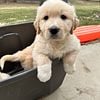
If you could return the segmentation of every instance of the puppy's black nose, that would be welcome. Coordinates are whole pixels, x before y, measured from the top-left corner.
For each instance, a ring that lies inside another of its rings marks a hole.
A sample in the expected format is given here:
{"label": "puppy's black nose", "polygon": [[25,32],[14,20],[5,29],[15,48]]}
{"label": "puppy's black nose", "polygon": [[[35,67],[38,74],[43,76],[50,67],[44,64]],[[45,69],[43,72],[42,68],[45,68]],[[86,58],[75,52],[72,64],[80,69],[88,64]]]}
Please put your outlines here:
{"label": "puppy's black nose", "polygon": [[53,26],[49,28],[49,30],[52,35],[56,35],[59,31],[60,30],[57,26]]}

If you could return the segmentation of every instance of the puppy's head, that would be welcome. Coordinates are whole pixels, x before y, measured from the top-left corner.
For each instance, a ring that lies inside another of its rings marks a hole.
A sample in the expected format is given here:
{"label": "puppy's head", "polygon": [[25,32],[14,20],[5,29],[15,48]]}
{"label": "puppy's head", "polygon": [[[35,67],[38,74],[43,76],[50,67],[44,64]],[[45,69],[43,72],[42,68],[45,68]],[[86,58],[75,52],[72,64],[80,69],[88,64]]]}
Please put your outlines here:
{"label": "puppy's head", "polygon": [[76,15],[74,7],[65,2],[61,0],[48,0],[44,2],[38,9],[36,19],[34,23],[35,28],[37,32],[37,34],[41,34],[45,39],[50,40],[48,39],[57,40],[61,40],[65,38],[66,36],[67,35],[72,34],[73,30],[74,29],[75,29],[78,24],[78,20]]}

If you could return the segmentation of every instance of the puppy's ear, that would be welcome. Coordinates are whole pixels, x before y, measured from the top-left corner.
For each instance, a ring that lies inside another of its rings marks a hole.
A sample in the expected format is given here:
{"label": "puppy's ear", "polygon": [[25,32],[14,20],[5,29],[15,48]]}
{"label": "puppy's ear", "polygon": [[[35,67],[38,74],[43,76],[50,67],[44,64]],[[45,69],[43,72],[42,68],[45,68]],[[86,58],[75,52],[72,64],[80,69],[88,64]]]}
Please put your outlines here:
{"label": "puppy's ear", "polygon": [[75,30],[79,25],[79,20],[76,16],[73,20],[72,27],[70,33],[73,34],[73,30]]}
{"label": "puppy's ear", "polygon": [[38,22],[37,18],[34,22],[34,27],[36,31],[37,34],[41,33],[40,32],[39,20]]}
{"label": "puppy's ear", "polygon": [[79,20],[76,16],[76,18],[74,18],[73,25],[73,29],[75,30],[79,25]]}

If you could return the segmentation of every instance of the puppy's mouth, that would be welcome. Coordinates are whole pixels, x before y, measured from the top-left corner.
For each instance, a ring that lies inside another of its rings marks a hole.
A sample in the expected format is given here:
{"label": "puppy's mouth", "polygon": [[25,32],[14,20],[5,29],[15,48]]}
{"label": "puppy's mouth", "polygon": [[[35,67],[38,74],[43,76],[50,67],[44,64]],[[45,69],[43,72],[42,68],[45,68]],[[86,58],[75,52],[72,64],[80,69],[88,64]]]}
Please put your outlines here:
{"label": "puppy's mouth", "polygon": [[50,38],[53,39],[59,39],[62,38],[58,35],[60,34],[55,34],[55,35],[50,34]]}

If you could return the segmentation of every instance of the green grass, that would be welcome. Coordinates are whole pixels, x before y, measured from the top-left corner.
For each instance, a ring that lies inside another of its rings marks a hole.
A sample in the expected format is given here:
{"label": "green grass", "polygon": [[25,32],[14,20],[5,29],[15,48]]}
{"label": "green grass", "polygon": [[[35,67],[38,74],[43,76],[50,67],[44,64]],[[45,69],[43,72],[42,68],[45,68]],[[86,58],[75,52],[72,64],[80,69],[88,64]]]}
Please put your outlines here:
{"label": "green grass", "polygon": [[33,19],[34,19],[36,11],[37,10],[27,9],[19,9],[15,10],[17,9],[11,10],[6,9],[2,11],[0,11],[0,22],[3,23],[17,22],[20,21],[29,21]]}
{"label": "green grass", "polygon": [[80,25],[87,25],[96,24],[100,24],[100,7],[97,5],[94,6],[90,5],[85,6],[79,5],[76,6],[76,11],[78,16],[80,20]]}
{"label": "green grass", "polygon": [[90,0],[91,1],[79,0],[70,0],[70,1],[74,6],[75,4],[76,10],[76,12],[80,21],[80,25],[89,25],[96,24],[100,24],[100,2],[94,2]]}
{"label": "green grass", "polygon": [[[37,5],[29,4],[9,4],[3,5],[5,4],[1,5],[0,6],[0,21],[1,25],[3,22],[4,24],[7,23],[5,24],[10,23],[8,24],[15,23],[21,23],[25,21],[25,22],[28,21],[32,21],[34,20],[36,15],[36,11]],[[71,2],[75,5],[77,14],[79,19],[80,19],[80,25],[87,25],[96,24],[100,24],[100,4],[97,3],[99,2],[92,3],[94,2],[85,2],[78,0],[77,1],[76,3],[76,0],[71,0]]]}
{"label": "green grass", "polygon": [[30,5],[20,5],[16,4],[18,5],[13,4],[15,5],[11,4],[9,5],[0,5],[0,9],[1,7],[0,12],[0,21],[1,25],[3,23],[20,23],[26,21],[33,21],[35,19],[36,13],[36,6],[32,5],[28,6]]}

